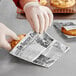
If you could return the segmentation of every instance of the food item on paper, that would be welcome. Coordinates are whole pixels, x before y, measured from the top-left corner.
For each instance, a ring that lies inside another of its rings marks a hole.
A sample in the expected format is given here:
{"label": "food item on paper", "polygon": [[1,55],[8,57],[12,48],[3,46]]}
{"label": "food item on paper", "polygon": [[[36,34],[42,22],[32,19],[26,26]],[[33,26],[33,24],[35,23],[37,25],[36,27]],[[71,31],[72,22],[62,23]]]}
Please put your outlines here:
{"label": "food item on paper", "polygon": [[49,67],[55,63],[61,56],[69,50],[69,49],[70,48],[56,40],[49,35],[50,34],[45,33],[41,34],[36,34],[38,33],[31,31],[33,32],[31,32],[26,35],[27,36],[23,38],[13,49],[10,53],[11,54],[26,61],[31,62],[31,63],[39,65],[45,67]]}
{"label": "food item on paper", "polygon": [[13,40],[10,42],[12,49],[25,37],[25,34],[20,34],[22,35],[18,35],[19,39],[20,40]]}
{"label": "food item on paper", "polygon": [[75,0],[51,0],[51,4],[56,7],[60,8],[64,8],[73,7],[75,4]]}
{"label": "food item on paper", "polygon": [[68,30],[66,30],[63,26],[61,31],[65,34],[67,35],[76,36],[76,29]]}
{"label": "food item on paper", "polygon": [[76,24],[72,22],[54,22],[54,26],[62,32],[66,37],[71,38],[76,37]]}

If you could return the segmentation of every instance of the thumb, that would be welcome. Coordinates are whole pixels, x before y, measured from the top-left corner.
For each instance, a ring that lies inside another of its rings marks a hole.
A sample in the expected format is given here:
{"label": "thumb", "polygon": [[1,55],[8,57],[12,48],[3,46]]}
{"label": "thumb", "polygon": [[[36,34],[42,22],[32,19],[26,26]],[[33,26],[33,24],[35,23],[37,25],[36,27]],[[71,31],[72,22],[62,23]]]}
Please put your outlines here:
{"label": "thumb", "polygon": [[1,48],[3,48],[7,50],[11,50],[11,46],[10,45],[6,39],[5,36],[2,36],[0,40],[2,40],[0,42]]}
{"label": "thumb", "polygon": [[15,33],[11,30],[9,29],[7,33],[5,34],[7,35],[11,37],[11,38],[15,40],[19,40],[18,36],[15,34],[17,33]]}

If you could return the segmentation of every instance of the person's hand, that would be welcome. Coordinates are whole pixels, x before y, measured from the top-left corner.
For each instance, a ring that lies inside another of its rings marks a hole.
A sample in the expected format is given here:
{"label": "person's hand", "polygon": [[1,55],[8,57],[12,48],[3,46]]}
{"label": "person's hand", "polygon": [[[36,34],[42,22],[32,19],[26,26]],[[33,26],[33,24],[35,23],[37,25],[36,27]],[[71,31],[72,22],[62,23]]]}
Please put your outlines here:
{"label": "person's hand", "polygon": [[[5,24],[0,23],[0,48],[3,48],[9,50],[11,49],[11,47],[9,43],[9,41],[11,41],[13,39],[18,40],[18,38],[16,34],[4,25]],[[6,36],[10,37],[10,40],[8,40],[7,41]]]}
{"label": "person's hand", "polygon": [[31,26],[35,32],[36,31],[38,33],[42,33],[47,30],[48,26],[52,26],[51,25],[53,21],[53,15],[51,11],[48,7],[44,6],[42,6],[37,2],[29,2],[23,6],[25,7],[23,8],[26,15],[28,21],[30,22]]}

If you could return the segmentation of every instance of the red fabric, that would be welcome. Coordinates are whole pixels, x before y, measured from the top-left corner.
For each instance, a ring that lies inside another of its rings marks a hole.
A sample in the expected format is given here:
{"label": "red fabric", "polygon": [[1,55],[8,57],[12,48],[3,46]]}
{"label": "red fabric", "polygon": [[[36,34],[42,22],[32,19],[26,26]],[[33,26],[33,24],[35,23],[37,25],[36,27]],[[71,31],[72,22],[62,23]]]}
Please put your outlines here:
{"label": "red fabric", "polygon": [[19,0],[13,0],[15,4],[18,8],[22,8],[21,7],[19,3]]}
{"label": "red fabric", "polygon": [[[13,0],[15,4],[17,7],[22,9],[19,3],[19,0]],[[37,0],[39,1],[41,0]]]}

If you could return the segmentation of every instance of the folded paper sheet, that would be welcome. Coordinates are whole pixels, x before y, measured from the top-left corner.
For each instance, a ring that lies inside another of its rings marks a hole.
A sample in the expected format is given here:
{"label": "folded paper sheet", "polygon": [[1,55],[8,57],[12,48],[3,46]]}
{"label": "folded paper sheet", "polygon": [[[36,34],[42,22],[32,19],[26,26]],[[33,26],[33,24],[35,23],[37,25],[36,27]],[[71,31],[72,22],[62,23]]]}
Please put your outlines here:
{"label": "folded paper sheet", "polygon": [[69,50],[69,47],[68,47],[60,42],[51,37],[50,35],[46,33],[40,34],[38,34],[34,32],[31,32],[27,34],[25,38],[22,38],[24,39],[20,41],[16,46],[10,53],[11,54],[17,57],[32,63],[42,66],[46,67],[50,67],[51,65],[55,63],[55,61],[59,59],[59,57],[60,57]]}
{"label": "folded paper sheet", "polygon": [[76,21],[74,19],[73,21],[71,20],[68,21],[67,19],[67,21],[63,20],[59,20],[61,21],[55,21],[53,25],[60,31],[65,35],[63,36],[66,36],[68,38],[75,38],[76,36]]}

